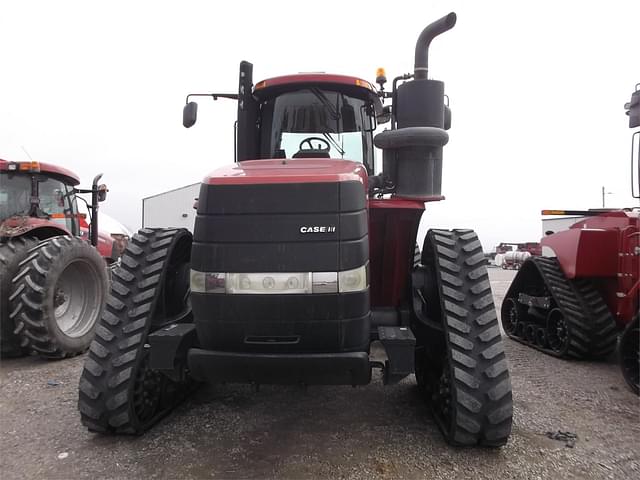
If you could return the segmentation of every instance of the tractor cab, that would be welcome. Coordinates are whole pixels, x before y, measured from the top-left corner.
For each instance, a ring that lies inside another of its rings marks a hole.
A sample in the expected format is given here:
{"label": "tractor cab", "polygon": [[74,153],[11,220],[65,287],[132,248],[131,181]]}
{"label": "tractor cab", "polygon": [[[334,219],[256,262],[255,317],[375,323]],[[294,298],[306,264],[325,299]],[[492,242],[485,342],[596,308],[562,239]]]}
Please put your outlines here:
{"label": "tractor cab", "polygon": [[3,230],[18,227],[24,229],[26,223],[37,224],[41,226],[48,222],[52,228],[58,228],[61,232],[76,236],[80,234],[79,217],[74,187],[80,183],[78,176],[63,168],[38,162],[8,162],[0,159],[0,173],[2,180],[0,184],[0,222]]}
{"label": "tractor cab", "polygon": [[318,73],[304,73],[277,77],[261,81],[253,85],[251,63],[244,61],[240,64],[239,94],[192,94],[188,96],[183,116],[183,125],[188,128],[196,122],[197,105],[188,99],[193,96],[205,96],[238,99],[238,116],[236,135],[236,161],[264,159],[320,159],[325,158],[351,160],[362,163],[370,174],[374,172],[374,144],[373,135],[377,126],[376,117],[382,114],[383,108],[379,95],[372,84],[356,77]]}
{"label": "tractor cab", "polygon": [[[119,257],[119,251],[114,248],[114,242],[110,235],[98,232],[97,217],[98,203],[104,201],[108,190],[106,186],[97,184],[102,175],[95,176],[91,189],[78,189],[80,179],[76,174],[62,167],[37,161],[19,162],[10,162],[0,158],[0,238],[13,238],[25,235],[33,236],[42,240],[59,235],[69,235],[82,238],[98,248],[101,254],[110,263]],[[77,199],[85,200],[77,194],[92,193],[91,205],[87,203],[89,218],[79,211]]]}
{"label": "tractor cab", "polygon": [[[376,127],[376,113],[381,111],[382,105],[372,85],[365,81],[353,77],[323,74],[299,74],[265,80],[256,84],[254,91],[255,104],[251,106],[257,109],[256,135],[257,139],[257,157],[273,159],[326,158],[351,160],[363,163],[369,171],[373,171],[373,133]],[[247,132],[251,137],[253,132]]]}

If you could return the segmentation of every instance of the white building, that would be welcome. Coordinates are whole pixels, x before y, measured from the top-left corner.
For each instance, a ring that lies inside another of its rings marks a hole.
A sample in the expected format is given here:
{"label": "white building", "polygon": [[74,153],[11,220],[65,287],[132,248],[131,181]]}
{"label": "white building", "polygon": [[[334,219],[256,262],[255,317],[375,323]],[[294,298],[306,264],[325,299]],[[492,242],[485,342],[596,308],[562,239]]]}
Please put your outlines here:
{"label": "white building", "polygon": [[193,232],[196,213],[194,206],[194,202],[199,195],[200,183],[196,183],[144,198],[142,201],[142,227],[175,227],[186,228]]}
{"label": "white building", "polygon": [[557,232],[567,230],[572,225],[578,222],[583,217],[579,216],[575,216],[563,217],[553,216],[555,217],[544,217],[542,220],[542,237],[546,236],[548,232]]}

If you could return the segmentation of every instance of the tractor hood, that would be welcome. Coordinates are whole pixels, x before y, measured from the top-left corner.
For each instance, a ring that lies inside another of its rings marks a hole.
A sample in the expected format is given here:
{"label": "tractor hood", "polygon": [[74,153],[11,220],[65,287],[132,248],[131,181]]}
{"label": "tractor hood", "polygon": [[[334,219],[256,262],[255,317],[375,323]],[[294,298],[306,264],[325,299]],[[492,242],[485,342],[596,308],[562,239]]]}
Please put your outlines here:
{"label": "tractor hood", "polygon": [[362,183],[367,192],[367,171],[361,163],[347,160],[319,158],[321,159],[275,159],[246,161],[230,166],[223,167],[213,171],[203,180],[203,184],[218,185],[276,184],[297,183],[323,183],[350,182],[354,181]]}
{"label": "tractor hood", "polygon": [[51,220],[43,218],[30,217],[26,215],[16,215],[5,219],[0,219],[0,237],[19,237],[35,230],[42,230],[47,229],[50,235],[72,235],[64,223],[64,219]]}

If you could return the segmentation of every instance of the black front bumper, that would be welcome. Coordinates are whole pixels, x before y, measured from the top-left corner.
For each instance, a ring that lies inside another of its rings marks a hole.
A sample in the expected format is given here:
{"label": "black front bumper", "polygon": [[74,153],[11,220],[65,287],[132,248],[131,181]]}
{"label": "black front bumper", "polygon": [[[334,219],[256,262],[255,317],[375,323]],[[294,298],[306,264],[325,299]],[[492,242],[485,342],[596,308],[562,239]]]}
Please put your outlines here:
{"label": "black front bumper", "polygon": [[371,368],[367,352],[322,353],[298,354],[294,353],[280,354],[248,353],[244,352],[229,352],[192,348],[188,350],[187,358],[190,375],[197,380],[213,383],[227,382],[232,383],[346,385],[367,385],[371,379]]}

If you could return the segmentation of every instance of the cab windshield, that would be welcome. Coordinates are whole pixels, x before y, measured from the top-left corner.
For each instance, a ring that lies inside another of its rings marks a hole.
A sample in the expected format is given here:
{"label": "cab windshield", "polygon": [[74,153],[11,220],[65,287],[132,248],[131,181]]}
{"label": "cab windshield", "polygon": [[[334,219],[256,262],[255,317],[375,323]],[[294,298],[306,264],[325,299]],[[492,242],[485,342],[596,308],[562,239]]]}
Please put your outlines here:
{"label": "cab windshield", "polygon": [[[39,175],[34,175],[37,182],[37,191],[39,202],[39,209],[38,216],[54,217],[52,221],[63,224],[69,231],[74,231],[74,222],[70,215],[77,210],[73,194],[73,187],[67,185],[59,180]],[[4,220],[13,216],[31,216],[32,175],[19,173],[11,174],[3,172],[0,176],[0,221]]]}
{"label": "cab windshield", "polygon": [[374,127],[371,120],[372,105],[367,100],[350,96],[340,92],[315,88],[308,88],[282,94],[263,101],[260,108],[261,122],[260,150],[262,158],[325,158],[344,159],[362,162],[368,167],[373,165],[372,131]]}

